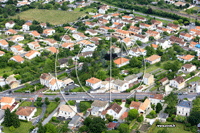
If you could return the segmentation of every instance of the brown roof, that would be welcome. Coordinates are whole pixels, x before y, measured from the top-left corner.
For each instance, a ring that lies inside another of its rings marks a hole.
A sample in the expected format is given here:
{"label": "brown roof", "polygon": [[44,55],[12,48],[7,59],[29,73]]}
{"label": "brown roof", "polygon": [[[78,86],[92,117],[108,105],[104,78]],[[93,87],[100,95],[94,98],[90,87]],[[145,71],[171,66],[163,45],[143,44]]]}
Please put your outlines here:
{"label": "brown roof", "polygon": [[185,55],[187,56],[178,57],[181,58],[185,60],[189,60],[195,57],[192,55]]}
{"label": "brown roof", "polygon": [[163,98],[163,94],[154,94],[153,96],[152,94],[152,97],[149,98],[156,99],[162,100]]}
{"label": "brown roof", "polygon": [[123,120],[128,117],[128,112],[124,112],[122,116],[121,115],[120,119]]}
{"label": "brown roof", "polygon": [[178,28],[179,26],[172,23],[168,23],[168,25],[167,26],[175,28]]}
{"label": "brown roof", "polygon": [[8,22],[7,23],[11,24],[16,23],[12,20]]}
{"label": "brown roof", "polygon": [[10,29],[7,31],[5,32],[11,32],[9,33],[15,34],[18,32],[12,29]]}
{"label": "brown roof", "polygon": [[41,36],[40,35],[37,31],[33,31],[30,33],[37,37],[37,36]]}
{"label": "brown roof", "polygon": [[8,109],[6,108],[10,109],[12,107],[9,105],[5,105],[1,108],[4,110]]}
{"label": "brown roof", "polygon": [[29,115],[37,108],[33,107],[19,107],[19,108],[16,112],[17,115],[27,116],[31,116]]}
{"label": "brown roof", "polygon": [[28,26],[32,25],[32,23],[31,22],[27,22],[27,23],[24,24]]}
{"label": "brown roof", "polygon": [[117,124],[118,123],[110,122],[107,127],[110,128],[114,128]]}
{"label": "brown roof", "polygon": [[183,82],[184,82],[184,78],[180,76],[177,77],[173,79],[173,80],[177,81],[179,84]]}
{"label": "brown roof", "polygon": [[114,59],[114,63],[118,64],[119,65],[128,61],[130,60],[122,57],[120,58],[119,58],[115,60]]}
{"label": "brown roof", "polygon": [[11,103],[13,102],[11,101],[15,98],[9,97],[2,97],[2,100],[1,98],[0,102]]}
{"label": "brown roof", "polygon": [[166,77],[162,79],[161,78],[160,82],[164,82],[169,79]]}
{"label": "brown roof", "polygon": [[13,58],[18,62],[21,62],[25,60],[19,55],[17,55],[12,57]]}
{"label": "brown roof", "polygon": [[146,99],[139,109],[144,110],[142,111],[146,110],[146,109],[149,105],[150,104],[150,100],[148,99]]}
{"label": "brown roof", "polygon": [[91,78],[87,80],[86,81],[90,83],[95,84],[101,81],[101,80],[94,77]]}
{"label": "brown roof", "polygon": [[6,52],[0,51],[0,55],[4,55],[5,53]]}
{"label": "brown roof", "polygon": [[24,55],[27,57],[29,57],[38,51],[32,50],[30,51],[26,54]]}
{"label": "brown roof", "polygon": [[186,64],[181,67],[190,68],[194,65],[190,64]]}
{"label": "brown roof", "polygon": [[113,109],[111,110],[115,111],[118,115],[119,113],[122,109],[122,107],[116,103],[112,103],[114,104],[109,105],[106,110]]}
{"label": "brown roof", "polygon": [[142,103],[140,102],[138,102],[132,101],[130,107],[134,107],[132,108],[139,110],[140,107]]}
{"label": "brown roof", "polygon": [[58,50],[54,47],[49,47],[48,50],[49,50],[53,53],[56,53],[60,51]]}
{"label": "brown roof", "polygon": [[1,41],[0,39],[0,43],[3,45],[8,45],[8,42],[7,41],[2,39]]}

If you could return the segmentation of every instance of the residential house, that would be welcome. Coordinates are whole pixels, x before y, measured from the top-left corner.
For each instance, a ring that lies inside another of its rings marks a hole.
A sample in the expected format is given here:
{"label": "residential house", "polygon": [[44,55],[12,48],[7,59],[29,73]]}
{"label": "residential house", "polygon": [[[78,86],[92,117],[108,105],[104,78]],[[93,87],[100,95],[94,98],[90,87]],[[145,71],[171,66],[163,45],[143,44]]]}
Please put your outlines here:
{"label": "residential house", "polygon": [[126,65],[129,64],[129,59],[121,57],[119,58],[114,60],[114,62],[118,68]]}
{"label": "residential house", "polygon": [[143,43],[145,43],[149,41],[149,38],[147,36],[138,34],[135,34],[131,36],[135,39],[133,40],[136,41],[138,40],[142,42]]}
{"label": "residential house", "polygon": [[103,40],[101,38],[97,37],[93,37],[89,40],[92,42],[97,45],[98,45],[100,40]]}
{"label": "residential house", "polygon": [[53,29],[45,29],[43,32],[44,35],[47,36],[52,36],[55,32],[55,30]]}
{"label": "residential house", "polygon": [[116,54],[121,52],[121,48],[118,47],[114,45],[113,44],[110,48],[110,51],[111,49],[112,53],[116,53]]}
{"label": "residential house", "polygon": [[149,45],[154,48],[156,51],[158,47],[158,45],[154,44],[153,44]]}
{"label": "residential house", "polygon": [[179,100],[177,105],[177,109],[176,114],[182,116],[189,116],[192,108],[193,104],[191,101],[183,100]]}
{"label": "residential house", "polygon": [[79,59],[81,56],[85,58],[88,57],[92,57],[93,53],[92,51],[87,51],[89,52],[84,52],[77,55],[72,58],[74,60],[79,60]]}
{"label": "residential house", "polygon": [[70,129],[74,129],[74,127],[79,126],[81,118],[80,116],[74,116],[70,122],[69,121],[68,126]]}
{"label": "residential house", "polygon": [[164,24],[160,21],[153,19],[152,18],[151,22],[153,26],[154,30],[155,29],[158,27],[162,27],[163,25]]}
{"label": "residential house", "polygon": [[122,19],[130,20],[134,18],[132,16],[124,15],[126,16],[122,16]]}
{"label": "residential house", "polygon": [[14,29],[10,29],[6,31],[5,34],[6,35],[12,35],[17,34],[17,31],[13,30]]}
{"label": "residential house", "polygon": [[129,30],[137,34],[141,34],[142,33],[142,29],[138,27],[134,26],[130,26]]}
{"label": "residential house", "polygon": [[150,108],[151,110],[151,104],[150,106],[151,101],[147,98],[142,104],[139,108],[138,112],[144,114],[146,114],[147,113]]}
{"label": "residential house", "polygon": [[101,117],[101,118],[105,118],[106,114],[112,115],[114,119],[119,119],[120,117],[123,113],[123,111],[122,107],[117,104],[118,103],[114,103],[110,105],[103,111],[102,110]]}
{"label": "residential house", "polygon": [[169,79],[166,77],[164,78],[163,78],[160,80],[159,81],[162,86],[167,85],[165,84],[169,83]]}
{"label": "residential house", "polygon": [[6,23],[5,24],[6,29],[12,29],[14,27],[15,23],[15,22],[11,20],[12,21],[10,21]]}
{"label": "residential house", "polygon": [[59,49],[58,51],[55,47],[50,47],[46,49],[51,52],[53,54],[59,53]]}
{"label": "residential house", "polygon": [[[5,108],[4,106],[7,106],[8,108],[11,107],[15,103],[15,98],[12,98],[12,97],[3,97],[1,98],[0,103],[1,104],[1,109],[4,107]],[[7,108],[6,108],[7,109]]]}
{"label": "residential house", "polygon": [[80,40],[88,39],[89,38],[82,33],[73,33],[72,36],[73,38],[79,41]]}
{"label": "residential house", "polygon": [[156,45],[160,45],[164,50],[171,47],[171,44],[170,46],[169,41],[163,39],[159,39],[156,41]]}
{"label": "residential house", "polygon": [[58,110],[58,115],[56,116],[61,117],[62,117],[66,119],[71,118],[72,118],[76,115],[77,111],[77,108],[75,104],[75,106],[67,105],[61,105]]}
{"label": "residential house", "polygon": [[5,52],[0,50],[0,57],[1,57],[5,55]]}
{"label": "residential house", "polygon": [[25,58],[29,59],[30,60],[36,57],[41,55],[42,54],[37,51],[33,50],[32,50],[30,51],[29,52],[25,54]]}
{"label": "residential house", "polygon": [[91,105],[91,115],[96,116],[100,116],[102,111],[106,109],[109,105],[108,101],[106,101],[94,100],[94,101]]}
{"label": "residential house", "polygon": [[179,26],[172,23],[168,23],[167,28],[171,30],[176,31],[180,30],[180,27]]}
{"label": "residential house", "polygon": [[19,63],[23,63],[24,61],[24,59],[19,55],[17,55],[12,57],[9,59]]}
{"label": "residential house", "polygon": [[136,23],[141,22],[139,21],[143,22],[147,21],[147,19],[143,17],[137,16],[135,16],[135,19],[134,19]]}
{"label": "residential house", "polygon": [[128,76],[124,78],[124,81],[128,82],[129,84],[132,83],[133,83],[138,80],[138,76],[134,74],[130,75],[128,75]]}
{"label": "residential house", "polygon": [[137,57],[140,56],[146,56],[147,52],[146,50],[138,47],[136,47],[130,50],[129,51],[129,55]]}
{"label": "residential house", "polygon": [[94,19],[98,19],[103,17],[103,15],[102,14],[98,14],[91,17]]}
{"label": "residential house", "polygon": [[129,37],[125,38],[120,42],[127,44],[125,45],[128,47],[135,45],[133,43]]}
{"label": "residential house", "polygon": [[26,45],[28,45],[30,49],[35,50],[39,49],[40,47],[39,43],[36,41],[32,42],[31,42]]}
{"label": "residential house", "polygon": [[109,15],[104,14],[103,17],[103,19],[110,20],[111,18],[111,16]]}
{"label": "residential house", "polygon": [[191,40],[189,47],[191,49],[195,48],[195,46],[199,43],[192,41]]}
{"label": "residential house", "polygon": [[40,34],[36,31],[33,31],[28,34],[34,37],[39,38],[40,38]]}
{"label": "residential house", "polygon": [[97,22],[97,23],[101,25],[105,25],[105,24],[109,23],[109,21],[105,19],[101,18],[99,18]]}
{"label": "residential house", "polygon": [[24,36],[19,35],[15,35],[11,37],[13,38],[9,39],[13,42],[18,42],[24,40]]}
{"label": "residential house", "polygon": [[45,23],[40,23],[40,26],[45,29],[47,28],[47,24]]}
{"label": "residential house", "polygon": [[67,67],[68,61],[68,59],[67,58],[63,58],[58,60],[60,67],[60,68],[64,68]]}
{"label": "residential house", "polygon": [[24,120],[31,121],[33,117],[37,110],[37,108],[35,107],[26,107],[28,106],[24,107],[21,106],[21,108],[20,106],[16,112],[17,116],[18,114],[19,119]]}
{"label": "residential house", "polygon": [[122,92],[128,89],[129,89],[129,82],[128,81],[124,81],[119,79],[115,80],[114,79],[113,86],[114,88],[119,91]]}
{"label": "residential house", "polygon": [[56,46],[58,44],[56,40],[48,38],[48,39],[43,40],[47,45],[52,46]]}
{"label": "residential house", "polygon": [[76,33],[77,31],[77,29],[72,27],[67,26],[63,28],[66,30],[70,30],[71,33]]}
{"label": "residential house", "polygon": [[85,31],[85,33],[91,35],[92,36],[96,36],[97,35],[97,31],[96,31],[92,29],[89,29]]}
{"label": "residential house", "polygon": [[26,23],[22,25],[23,32],[24,31],[29,31],[30,30],[30,26],[33,24],[30,22],[26,22]]}
{"label": "residential house", "polygon": [[185,39],[183,40],[191,41],[193,38],[193,36],[187,33],[180,33],[179,37]]}
{"label": "residential house", "polygon": [[14,45],[16,46],[13,46],[10,48],[13,53],[18,54],[24,52],[23,48],[19,45]]}
{"label": "residential house", "polygon": [[67,42],[69,43],[63,43],[61,46],[62,48],[66,48],[70,50],[74,50],[74,43]]}
{"label": "residential house", "polygon": [[99,25],[100,24],[96,24],[98,23],[86,21],[85,24],[87,26],[90,28],[93,28]]}
{"label": "residential house", "polygon": [[185,81],[183,77],[179,76],[171,80],[170,81],[170,86],[171,86],[178,89],[178,90],[184,88],[185,86]]}
{"label": "residential house", "polygon": [[155,41],[156,40],[160,39],[160,33],[152,30],[148,30],[146,33],[146,34],[149,38],[150,36],[154,37]]}
{"label": "residential house", "polygon": [[119,37],[124,38],[129,37],[129,32],[124,30],[118,29],[117,30],[117,31],[113,33],[113,35]]}
{"label": "residential house", "polygon": [[181,46],[184,47],[182,46],[186,46],[186,42],[183,41],[185,40],[172,35],[170,38],[171,44],[176,43]]}
{"label": "residential house", "polygon": [[143,80],[144,84],[149,85],[153,85],[154,83],[154,75],[147,73],[145,73],[143,77]]}
{"label": "residential house", "polygon": [[151,97],[147,98],[151,101],[151,104],[157,105],[157,103],[159,103],[163,104],[164,102],[164,98],[163,100],[164,96],[163,94],[153,94],[149,96]]}
{"label": "residential house", "polygon": [[5,40],[1,39],[3,40],[0,40],[0,47],[3,49],[8,49],[9,45],[9,43]]}
{"label": "residential house", "polygon": [[189,62],[193,60],[195,56],[191,55],[185,55],[181,56],[178,56],[178,58],[179,60],[185,62],[183,63]]}
{"label": "residential house", "polygon": [[160,33],[167,32],[168,34],[172,34],[171,33],[173,30],[167,28],[161,27],[157,27],[156,31]]}
{"label": "residential house", "polygon": [[131,109],[135,109],[139,110],[139,109],[142,104],[142,102],[140,102],[132,101],[129,108]]}
{"label": "residential house", "polygon": [[151,25],[144,23],[140,23],[139,26],[141,29],[153,29]]}
{"label": "residential house", "polygon": [[146,58],[145,61],[145,62],[149,62],[150,64],[154,64],[161,61],[161,56],[157,55],[153,55],[151,56]]}
{"label": "residential house", "polygon": [[70,37],[68,35],[65,35],[60,37],[61,39],[61,41],[67,42],[71,42],[72,41]]}
{"label": "residential house", "polygon": [[183,72],[189,73],[196,70],[196,66],[191,64],[186,64],[182,66],[181,69]]}
{"label": "residential house", "polygon": [[92,78],[86,80],[86,86],[90,86],[92,89],[96,89],[100,88],[102,80],[98,79],[94,77],[90,77]]}

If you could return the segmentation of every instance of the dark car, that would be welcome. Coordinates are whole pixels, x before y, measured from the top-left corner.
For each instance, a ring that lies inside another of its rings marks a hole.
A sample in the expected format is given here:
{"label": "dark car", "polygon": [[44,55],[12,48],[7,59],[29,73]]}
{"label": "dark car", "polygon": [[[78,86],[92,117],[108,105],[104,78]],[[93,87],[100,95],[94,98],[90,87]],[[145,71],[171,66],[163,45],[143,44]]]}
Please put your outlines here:
{"label": "dark car", "polygon": [[69,95],[68,91],[67,93],[66,91],[65,95]]}

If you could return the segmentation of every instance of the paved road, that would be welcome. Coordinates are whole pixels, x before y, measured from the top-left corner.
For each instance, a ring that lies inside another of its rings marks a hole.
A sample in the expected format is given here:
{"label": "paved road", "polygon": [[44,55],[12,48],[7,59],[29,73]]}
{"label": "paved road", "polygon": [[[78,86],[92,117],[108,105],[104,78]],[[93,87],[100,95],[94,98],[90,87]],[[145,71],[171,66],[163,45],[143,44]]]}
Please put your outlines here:
{"label": "paved road", "polygon": [[33,122],[33,126],[37,125],[38,122],[43,118],[46,111],[46,104],[43,104],[42,107],[42,112],[38,118]]}
{"label": "paved road", "polygon": [[57,111],[60,106],[65,104],[65,102],[61,102],[55,110],[45,119],[44,120],[42,123],[43,126],[49,122],[53,116]]}

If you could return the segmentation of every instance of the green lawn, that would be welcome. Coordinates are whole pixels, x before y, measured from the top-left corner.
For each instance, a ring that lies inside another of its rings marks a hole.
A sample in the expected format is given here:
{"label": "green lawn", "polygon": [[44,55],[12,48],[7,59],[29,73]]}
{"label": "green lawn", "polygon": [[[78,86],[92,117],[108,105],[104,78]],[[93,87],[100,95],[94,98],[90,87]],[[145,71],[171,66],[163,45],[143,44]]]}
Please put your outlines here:
{"label": "green lawn", "polygon": [[195,77],[193,78],[186,82],[189,83],[200,80],[200,77]]}
{"label": "green lawn", "polygon": [[20,121],[20,127],[15,129],[14,132],[11,132],[9,128],[10,127],[5,127],[4,125],[3,129],[3,132],[6,133],[28,133],[30,128],[32,127],[32,122],[28,121],[30,122],[24,122]]}
{"label": "green lawn", "polygon": [[[169,133],[192,133],[189,131],[185,131],[184,128],[184,124],[179,123],[175,122],[167,122],[163,124],[169,125],[168,124],[172,125],[170,124],[174,124],[177,126],[174,128],[164,128],[167,129]],[[165,129],[160,127],[155,127],[155,130],[154,128],[153,133],[156,133],[160,130]]]}
{"label": "green lawn", "polygon": [[150,91],[153,91],[157,89],[157,86],[156,88],[155,86],[151,88]]}
{"label": "green lawn", "polygon": [[40,22],[48,22],[52,24],[61,24],[75,21],[80,17],[86,13],[84,12],[73,12],[57,10],[53,10],[37,9],[32,9],[25,11],[10,18],[18,18],[19,15],[20,19],[29,20],[36,20]]}
{"label": "green lawn", "polygon": [[85,112],[88,108],[91,108],[92,101],[81,101],[79,105],[81,112]]}
{"label": "green lawn", "polygon": [[[78,87],[71,90],[70,90],[70,92],[85,92],[85,91],[88,91],[91,88],[86,86],[83,86],[83,88],[82,87]],[[85,88],[83,89],[83,88]],[[84,89],[85,89],[85,90]]]}
{"label": "green lawn", "polygon": [[[97,9],[93,8],[88,8],[82,11],[83,12],[97,12]],[[81,8],[77,8],[73,10],[76,11],[74,12],[80,11]]]}
{"label": "green lawn", "polygon": [[30,107],[32,103],[33,102],[27,101],[23,101],[19,106],[19,107],[23,106],[27,106]]}
{"label": "green lawn", "polygon": [[47,106],[45,114],[47,116],[53,112],[57,107],[59,104],[60,103],[54,102],[49,102],[51,103]]}
{"label": "green lawn", "polygon": [[42,112],[42,108],[40,107],[38,107],[36,112],[34,116],[35,117],[39,116]]}

